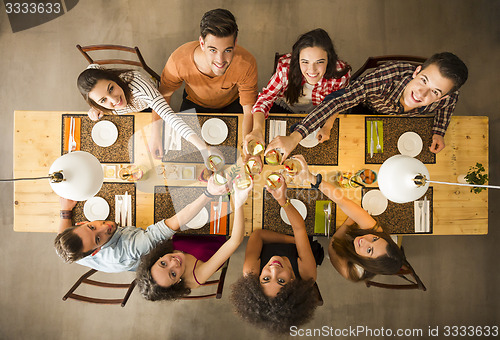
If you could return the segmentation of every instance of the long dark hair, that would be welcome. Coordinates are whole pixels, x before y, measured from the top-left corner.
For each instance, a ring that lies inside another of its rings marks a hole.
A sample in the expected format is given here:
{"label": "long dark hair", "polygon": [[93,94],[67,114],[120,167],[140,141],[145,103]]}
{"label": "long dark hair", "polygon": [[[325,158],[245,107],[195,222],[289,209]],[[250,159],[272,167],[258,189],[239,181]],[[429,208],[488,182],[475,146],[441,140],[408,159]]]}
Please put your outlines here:
{"label": "long dark hair", "polygon": [[232,285],[231,300],[237,314],[246,321],[275,333],[284,333],[288,332],[291,326],[299,326],[305,323],[311,319],[318,304],[313,285],[315,281],[311,280],[304,281],[298,278],[285,285],[278,293],[275,297],[269,297],[264,294],[257,274],[250,274],[241,277],[237,282]]}
{"label": "long dark hair", "polygon": [[337,70],[337,65],[338,57],[335,51],[333,43],[327,32],[319,28],[303,34],[302,34],[293,46],[288,76],[289,82],[288,87],[284,94],[287,101],[292,105],[298,102],[299,97],[302,93],[302,84],[303,76],[300,69],[299,58],[301,50],[308,47],[318,47],[327,52],[328,59],[326,72],[325,73],[324,78],[328,79],[335,78],[339,78],[345,75],[350,69],[350,67],[345,67],[341,70]]}
{"label": "long dark hair", "polygon": [[141,261],[136,273],[136,281],[142,295],[146,299],[151,301],[164,300],[176,300],[191,293],[191,289],[186,286],[185,281],[180,281],[177,283],[168,287],[162,287],[154,280],[151,274],[151,268],[159,258],[174,251],[172,240],[170,239],[161,242],[147,254],[141,257]]}
{"label": "long dark hair", "polygon": [[[83,71],[79,76],[77,80],[77,86],[81,94],[87,103],[92,107],[103,112],[112,113],[112,110],[105,108],[98,104],[89,97],[89,92],[93,90],[98,81],[103,80],[108,80],[113,81],[120,86],[124,93],[127,103],[130,103],[131,93],[130,89],[128,85],[132,79],[132,70],[120,69],[113,69],[91,68]],[[122,77],[128,79],[123,81]]]}
{"label": "long dark hair", "polygon": [[[356,223],[347,227],[346,235],[342,238],[334,238],[331,245],[338,255],[348,260],[349,279],[356,282],[375,276],[377,274],[391,275],[397,273],[401,268],[405,261],[405,256],[403,252],[385,231],[379,232],[372,230],[361,229]],[[353,242],[356,237],[368,234],[373,234],[387,241],[386,254],[375,258],[368,258],[358,255],[355,250]],[[356,264],[364,268],[364,273],[361,277],[355,267]]]}

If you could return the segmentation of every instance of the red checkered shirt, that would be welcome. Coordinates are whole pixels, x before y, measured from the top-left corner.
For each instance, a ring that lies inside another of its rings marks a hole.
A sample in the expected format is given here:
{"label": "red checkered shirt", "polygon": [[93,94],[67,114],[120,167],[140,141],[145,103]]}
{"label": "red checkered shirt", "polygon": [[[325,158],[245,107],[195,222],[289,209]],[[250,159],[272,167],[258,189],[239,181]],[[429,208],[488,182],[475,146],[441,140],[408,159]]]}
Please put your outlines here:
{"label": "red checkered shirt", "polygon": [[458,90],[434,103],[405,112],[399,101],[406,86],[411,80],[416,67],[410,64],[401,62],[390,62],[380,66],[371,72],[355,80],[347,87],[344,95],[318,105],[295,129],[304,137],[324,124],[327,119],[335,113],[341,113],[360,103],[364,103],[379,114],[403,114],[409,116],[424,114],[435,114],[432,133],[444,136],[459,96]]}
{"label": "red checkered shirt", "polygon": [[[273,104],[277,98],[284,98],[284,93],[288,86],[289,81],[288,76],[290,66],[291,52],[279,58],[277,69],[267,85],[259,95],[257,100],[252,109],[252,113],[259,112],[264,112],[266,119]],[[325,96],[344,87],[348,84],[350,77],[350,71],[339,79],[333,78],[329,79],[323,78],[315,85],[312,91],[312,102],[315,106],[321,103]],[[349,65],[342,61],[338,60],[336,65],[338,71]],[[302,84],[304,85],[306,81],[303,77]]]}

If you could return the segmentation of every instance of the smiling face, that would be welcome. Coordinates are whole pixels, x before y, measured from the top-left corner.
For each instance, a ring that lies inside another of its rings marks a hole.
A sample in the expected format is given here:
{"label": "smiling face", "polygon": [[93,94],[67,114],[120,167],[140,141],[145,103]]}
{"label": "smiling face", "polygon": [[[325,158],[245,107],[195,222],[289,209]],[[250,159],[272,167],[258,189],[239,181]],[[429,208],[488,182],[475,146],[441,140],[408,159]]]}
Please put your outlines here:
{"label": "smiling face", "polygon": [[405,112],[416,108],[426,106],[442,99],[454,86],[453,81],[441,75],[438,65],[430,64],[423,71],[420,66],[418,66],[412,76],[413,79],[408,83],[401,96],[400,101],[404,108]]}
{"label": "smiling face", "polygon": [[203,65],[212,72],[216,76],[221,76],[225,73],[233,58],[236,41],[234,36],[222,37],[217,37],[208,33],[204,40],[201,36],[199,39],[201,49],[203,53],[206,65]]}
{"label": "smiling face", "polygon": [[96,84],[92,90],[88,94],[89,98],[99,105],[107,109],[112,110],[125,108],[127,104],[126,98],[123,89],[115,82],[110,80],[100,79]]}
{"label": "smiling face", "polygon": [[83,245],[82,253],[85,253],[94,250],[98,250],[105,244],[106,244],[116,231],[117,227],[116,223],[112,221],[93,221],[78,226],[72,231],[76,234],[81,238]]}
{"label": "smiling face", "polygon": [[306,47],[300,51],[299,58],[299,63],[301,72],[304,77],[309,84],[314,85],[320,81],[326,73],[328,61],[328,56],[326,51],[319,47]]}
{"label": "smiling face", "polygon": [[269,297],[275,297],[278,293],[285,285],[289,283],[295,279],[295,275],[293,271],[291,263],[287,257],[273,256],[269,261],[263,268],[259,277],[260,284],[265,295]]}
{"label": "smiling face", "polygon": [[174,284],[178,283],[185,271],[185,255],[180,252],[173,252],[175,253],[170,253],[163,256],[156,261],[151,268],[151,273],[152,277],[156,282],[159,285],[163,287],[168,287]]}
{"label": "smiling face", "polygon": [[357,254],[363,257],[370,258],[374,259],[387,254],[387,250],[388,242],[380,237],[373,234],[366,234],[368,235],[359,236],[354,239],[354,247]]}

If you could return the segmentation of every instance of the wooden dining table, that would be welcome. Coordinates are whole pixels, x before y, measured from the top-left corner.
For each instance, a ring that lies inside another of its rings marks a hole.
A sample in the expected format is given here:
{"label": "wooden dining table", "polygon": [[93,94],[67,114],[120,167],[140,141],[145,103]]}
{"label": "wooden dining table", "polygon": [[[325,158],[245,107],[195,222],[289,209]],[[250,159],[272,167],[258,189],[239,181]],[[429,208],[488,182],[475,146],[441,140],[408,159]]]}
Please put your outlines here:
{"label": "wooden dining table", "polygon": [[[14,178],[22,178],[47,176],[51,165],[64,151],[62,147],[64,137],[63,116],[82,116],[82,123],[89,123],[85,112],[39,111],[14,111],[14,151],[13,170]],[[167,164],[153,157],[149,151],[148,140],[151,133],[151,113],[137,113],[132,116],[133,131],[127,152],[131,155],[129,160],[116,162],[111,161],[101,162],[104,166],[113,166],[117,169],[133,164],[141,167],[148,176],[134,183],[135,188],[134,205],[134,221],[136,226],[145,228],[156,221],[159,210],[155,210],[155,187],[205,187],[206,183],[199,181],[198,177],[205,167],[201,162],[195,163],[182,159],[176,166],[193,168],[196,174],[192,180],[166,178],[157,173],[157,167]],[[429,161],[424,163],[429,171],[431,180],[450,182],[456,182],[459,175],[467,173],[469,168],[479,162],[488,170],[488,116],[453,116],[445,136],[446,148]],[[433,184],[432,189],[432,231],[426,235],[468,235],[488,233],[488,194],[486,190],[478,194],[471,193],[468,187]],[[389,154],[370,157],[366,143],[367,123],[372,119],[383,121],[388,130],[384,130],[387,153],[391,150],[389,139],[393,130],[386,116],[341,115],[338,121],[338,134],[332,137],[331,143],[336,143],[336,158],[329,164],[310,165],[311,173],[322,173],[324,180],[333,181],[338,172],[355,172],[360,169],[369,169],[378,172],[383,160]],[[52,191],[47,178],[42,180],[20,181],[14,183],[14,230],[20,232],[57,232],[59,223],[59,197]],[[265,177],[271,172],[280,170],[284,167],[265,164],[261,174],[254,176],[254,186],[244,207],[245,219],[245,234],[249,235],[254,230],[262,228],[266,209]],[[242,114],[230,114],[237,119],[231,129],[237,129],[235,150],[241,148],[243,138],[241,134]],[[345,195],[360,204],[362,197],[362,188],[345,188]],[[334,224],[340,226],[347,217],[338,207],[334,213]],[[274,119],[296,121],[301,115],[274,115]],[[327,149],[326,144],[320,144],[307,151],[320,154]],[[105,183],[131,184],[118,178],[106,178]],[[290,190],[303,190],[308,188],[290,183]],[[237,157],[234,161],[241,166],[241,158]],[[203,114],[207,116],[221,117],[217,114]],[[423,152],[428,147],[424,139]],[[367,186],[377,188],[376,182]],[[233,222],[230,217],[230,229]],[[113,119],[125,118],[114,116]],[[412,123],[419,124],[416,119]]]}

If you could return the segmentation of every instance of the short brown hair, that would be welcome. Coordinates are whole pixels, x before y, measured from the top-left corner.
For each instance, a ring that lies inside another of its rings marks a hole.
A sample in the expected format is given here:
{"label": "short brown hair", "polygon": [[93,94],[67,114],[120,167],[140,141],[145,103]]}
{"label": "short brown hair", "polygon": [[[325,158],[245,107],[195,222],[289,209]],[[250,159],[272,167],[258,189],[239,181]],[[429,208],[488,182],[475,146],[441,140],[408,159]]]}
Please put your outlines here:
{"label": "short brown hair", "polygon": [[91,254],[93,250],[87,252],[83,252],[83,243],[81,239],[74,231],[77,226],[74,226],[66,229],[62,232],[57,235],[54,242],[54,246],[58,255],[66,262],[71,263],[79,260]]}
{"label": "short brown hair", "polygon": [[203,39],[209,34],[221,38],[232,36],[234,36],[235,41],[238,34],[238,27],[234,15],[228,10],[219,8],[206,12],[203,16],[200,23],[200,33]]}

